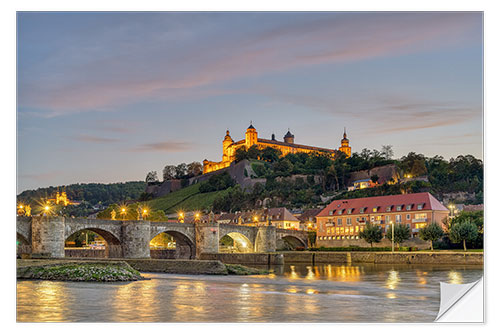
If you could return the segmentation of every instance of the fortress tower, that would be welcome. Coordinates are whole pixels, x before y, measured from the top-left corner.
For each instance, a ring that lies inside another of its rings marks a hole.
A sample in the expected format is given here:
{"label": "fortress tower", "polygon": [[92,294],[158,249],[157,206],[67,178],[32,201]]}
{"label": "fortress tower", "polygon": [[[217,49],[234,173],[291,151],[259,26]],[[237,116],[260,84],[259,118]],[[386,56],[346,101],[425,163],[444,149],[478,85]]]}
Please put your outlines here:
{"label": "fortress tower", "polygon": [[251,123],[249,127],[247,129],[245,135],[245,145],[248,150],[252,145],[258,144],[257,143],[258,139],[256,130]]}
{"label": "fortress tower", "polygon": [[231,137],[230,134],[229,130],[227,130],[223,142],[223,156],[222,161],[225,162],[230,160],[229,146],[233,144],[234,142]]}

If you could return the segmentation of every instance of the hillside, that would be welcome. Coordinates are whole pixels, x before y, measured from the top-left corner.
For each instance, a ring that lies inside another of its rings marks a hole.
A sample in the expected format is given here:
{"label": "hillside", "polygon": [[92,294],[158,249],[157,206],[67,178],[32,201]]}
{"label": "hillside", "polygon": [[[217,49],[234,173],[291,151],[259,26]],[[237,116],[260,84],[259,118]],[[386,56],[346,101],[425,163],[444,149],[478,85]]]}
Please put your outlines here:
{"label": "hillside", "polygon": [[215,200],[225,195],[230,189],[203,193],[199,191],[201,183],[197,183],[166,195],[146,202],[146,204],[154,210],[163,210],[168,214],[180,211],[211,210],[210,209]]}
{"label": "hillside", "polygon": [[24,191],[17,196],[17,201],[29,204],[33,204],[40,201],[45,198],[54,198],[57,191],[65,190],[69,199],[75,201],[85,201],[92,205],[100,203],[104,205],[108,205],[112,203],[122,202],[126,200],[134,200],[138,199],[146,186],[146,183],[142,181],[130,181],[130,182],[106,184],[95,183],[83,184],[74,184],[62,186],[52,186],[35,190],[28,190]]}

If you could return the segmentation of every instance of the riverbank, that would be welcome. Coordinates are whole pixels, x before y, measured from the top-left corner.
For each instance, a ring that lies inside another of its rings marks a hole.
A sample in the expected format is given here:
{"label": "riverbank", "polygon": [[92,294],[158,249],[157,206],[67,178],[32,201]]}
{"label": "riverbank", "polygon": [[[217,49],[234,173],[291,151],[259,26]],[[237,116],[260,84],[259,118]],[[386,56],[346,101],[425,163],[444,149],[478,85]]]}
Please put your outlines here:
{"label": "riverbank", "polygon": [[134,269],[127,263],[120,261],[115,261],[103,263],[99,262],[64,261],[52,260],[18,260],[17,265],[17,279],[24,279],[54,280],[63,281],[100,282],[138,281],[143,278],[138,271]]}

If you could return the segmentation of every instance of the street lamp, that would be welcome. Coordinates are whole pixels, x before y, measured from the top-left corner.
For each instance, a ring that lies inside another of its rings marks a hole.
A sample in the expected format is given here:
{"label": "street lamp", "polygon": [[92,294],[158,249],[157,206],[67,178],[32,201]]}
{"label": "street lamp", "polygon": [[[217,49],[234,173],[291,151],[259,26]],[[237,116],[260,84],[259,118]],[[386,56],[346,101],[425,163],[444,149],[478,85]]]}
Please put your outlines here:
{"label": "street lamp", "polygon": [[180,223],[184,223],[184,214],[183,212],[179,212],[178,217],[178,219]]}
{"label": "street lamp", "polygon": [[200,215],[197,211],[195,214],[195,222],[199,222],[200,218]]}
{"label": "street lamp", "polygon": [[124,205],[122,208],[121,206],[120,213],[121,217],[122,215],[122,218],[123,220],[126,213],[126,208]]}
{"label": "street lamp", "polygon": [[448,206],[450,208],[451,216],[452,219],[454,216],[454,211],[455,205],[451,204]]}
{"label": "street lamp", "polygon": [[394,224],[392,220],[390,223],[391,224],[392,234],[392,252],[394,252]]}

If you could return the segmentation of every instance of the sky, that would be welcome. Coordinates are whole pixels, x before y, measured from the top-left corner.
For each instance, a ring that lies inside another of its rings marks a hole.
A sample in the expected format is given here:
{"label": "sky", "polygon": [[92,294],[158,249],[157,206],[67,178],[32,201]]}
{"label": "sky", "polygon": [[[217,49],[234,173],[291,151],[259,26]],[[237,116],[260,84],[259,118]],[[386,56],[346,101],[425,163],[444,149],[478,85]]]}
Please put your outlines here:
{"label": "sky", "polygon": [[164,165],[205,160],[221,161],[222,141],[228,128],[234,141],[242,139],[251,120],[261,138],[270,138],[273,132],[279,140],[290,128],[296,143],[338,149],[345,126],[353,153],[392,144],[396,159],[412,151],[429,156],[439,155],[448,158],[469,154],[482,159],[483,59],[483,15],[478,12],[250,12],[138,12],[75,13],[19,12],[17,16],[17,188],[19,192],[40,187],[93,182],[110,183],[144,179],[148,171],[157,171],[160,177]]}

